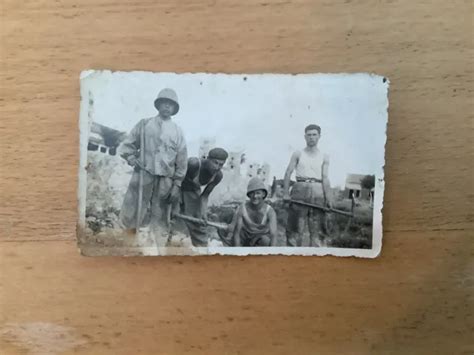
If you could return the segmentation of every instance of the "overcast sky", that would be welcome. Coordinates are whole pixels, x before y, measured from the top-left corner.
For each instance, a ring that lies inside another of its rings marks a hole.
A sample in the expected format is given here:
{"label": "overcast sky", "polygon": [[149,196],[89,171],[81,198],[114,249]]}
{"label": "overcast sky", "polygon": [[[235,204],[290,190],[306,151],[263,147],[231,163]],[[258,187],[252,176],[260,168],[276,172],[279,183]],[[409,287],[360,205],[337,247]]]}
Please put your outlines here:
{"label": "overcast sky", "polygon": [[157,112],[153,103],[159,91],[166,87],[172,88],[177,92],[180,103],[180,112],[172,118],[183,130],[187,142],[189,156],[197,156],[200,139],[204,137],[215,137],[217,145],[231,151],[244,151],[249,161],[268,162],[271,167],[270,176],[282,177],[293,151],[305,148],[304,129],[307,124],[316,123],[323,128],[319,148],[330,155],[330,177],[332,186],[343,186],[347,173],[382,175],[388,102],[387,95],[388,83],[384,83],[381,76],[363,74],[337,75],[320,74],[316,75],[269,75],[155,74],[140,72],[113,74],[107,71],[90,73],[83,82],[82,92],[90,92],[94,100],[93,121],[123,131],[128,131],[142,118],[154,116]]}

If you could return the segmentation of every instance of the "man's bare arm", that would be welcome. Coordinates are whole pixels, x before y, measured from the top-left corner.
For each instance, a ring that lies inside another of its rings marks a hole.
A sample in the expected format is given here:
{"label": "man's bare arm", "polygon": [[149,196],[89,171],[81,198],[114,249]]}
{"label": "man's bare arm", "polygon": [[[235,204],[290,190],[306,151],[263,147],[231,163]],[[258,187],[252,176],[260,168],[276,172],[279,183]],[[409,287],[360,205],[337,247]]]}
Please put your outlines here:
{"label": "man's bare arm", "polygon": [[322,179],[323,189],[325,200],[329,207],[332,207],[332,196],[330,187],[329,174],[329,157],[325,155],[324,161],[322,167]]}
{"label": "man's bare arm", "polygon": [[275,210],[272,208],[269,212],[269,225],[271,242],[271,246],[276,246],[277,236],[277,219]]}
{"label": "man's bare arm", "polygon": [[220,182],[222,179],[222,172],[220,172],[220,173],[212,182],[208,184],[204,190],[201,195],[201,217],[204,219],[208,218],[207,217],[207,212],[208,200],[211,193],[214,189]]}
{"label": "man's bare arm", "polygon": [[294,152],[290,160],[289,164],[286,170],[284,178],[283,195],[285,199],[289,200],[290,198],[289,191],[290,183],[290,179],[292,174],[295,169],[298,162],[299,156],[299,152]]}
{"label": "man's bare arm", "polygon": [[242,212],[243,206],[241,205],[237,209],[233,218],[232,225],[234,226],[233,233],[233,238],[234,246],[239,247],[237,246],[241,246],[241,241],[240,234],[242,226]]}

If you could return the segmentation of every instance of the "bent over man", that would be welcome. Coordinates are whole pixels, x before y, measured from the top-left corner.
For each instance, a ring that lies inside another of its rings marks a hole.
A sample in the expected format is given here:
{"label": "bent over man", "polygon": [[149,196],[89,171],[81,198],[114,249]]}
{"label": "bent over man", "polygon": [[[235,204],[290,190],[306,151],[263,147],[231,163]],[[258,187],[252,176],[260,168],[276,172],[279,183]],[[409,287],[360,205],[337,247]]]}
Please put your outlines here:
{"label": "bent over man", "polygon": [[[305,135],[306,147],[302,150],[294,152],[291,158],[284,177],[284,200],[288,201],[293,200],[324,206],[331,207],[330,194],[330,185],[328,177],[329,156],[322,153],[317,147],[321,134],[321,129],[318,125],[312,124],[305,128]],[[302,240],[306,225],[308,226],[310,237],[310,246],[314,246],[317,243],[319,247],[324,243],[325,233],[325,212],[319,209],[300,205],[294,203],[290,203],[288,214],[287,227],[287,246],[302,246]],[[291,174],[296,171],[296,183],[293,185],[290,196],[289,190]]]}
{"label": "bent over man", "polygon": [[[171,89],[163,89],[159,94],[154,104],[159,113],[157,116],[140,120],[131,131],[119,149],[120,154],[134,169],[123,203],[120,215],[121,224],[132,232],[137,225],[141,227],[148,208],[151,212],[151,227],[155,230],[161,230],[165,233],[169,232],[170,214],[172,205],[177,206],[180,195],[180,187],[186,173],[187,165],[187,151],[186,144],[182,130],[171,118],[179,112],[179,105],[176,93]],[[141,192],[142,197],[141,210],[138,217],[138,199]],[[143,171],[143,185],[140,187],[140,171]],[[140,161],[139,155],[144,156],[144,161]]]}
{"label": "bent over man", "polygon": [[[228,154],[223,148],[214,148],[210,150],[206,159],[201,159],[193,157],[188,160],[187,172],[182,185],[182,209],[185,215],[197,218],[207,221],[207,214],[208,200],[211,193],[217,185],[221,182],[223,175],[221,170],[227,159]],[[203,225],[191,222],[185,221],[191,238],[192,244],[197,247],[207,246],[208,239],[207,228]]]}

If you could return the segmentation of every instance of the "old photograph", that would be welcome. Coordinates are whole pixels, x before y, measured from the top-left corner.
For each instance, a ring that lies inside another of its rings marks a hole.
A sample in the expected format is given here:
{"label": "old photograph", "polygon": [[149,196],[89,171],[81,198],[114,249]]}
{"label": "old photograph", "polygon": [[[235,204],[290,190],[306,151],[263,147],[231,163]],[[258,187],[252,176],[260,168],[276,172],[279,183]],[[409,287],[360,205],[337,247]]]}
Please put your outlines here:
{"label": "old photograph", "polygon": [[191,74],[95,71],[81,73],[80,152],[77,240],[83,255],[248,255],[252,254],[321,255],[376,257],[382,248],[382,215],[384,184],[384,159],[388,113],[388,80],[380,75],[360,73],[352,74]]}

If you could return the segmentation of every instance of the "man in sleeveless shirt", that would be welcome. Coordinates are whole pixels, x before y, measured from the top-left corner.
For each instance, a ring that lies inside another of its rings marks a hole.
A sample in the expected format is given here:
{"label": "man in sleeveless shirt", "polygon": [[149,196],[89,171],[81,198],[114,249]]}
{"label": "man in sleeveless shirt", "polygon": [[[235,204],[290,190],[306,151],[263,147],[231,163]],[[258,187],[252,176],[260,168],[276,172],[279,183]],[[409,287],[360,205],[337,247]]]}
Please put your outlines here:
{"label": "man in sleeveless shirt", "polygon": [[[159,94],[154,104],[159,113],[157,116],[140,120],[131,131],[119,148],[119,153],[134,169],[123,203],[120,214],[120,223],[130,232],[135,232],[138,217],[141,226],[147,211],[151,212],[151,220],[152,228],[158,232],[169,233],[169,224],[172,205],[178,207],[180,192],[180,187],[185,175],[187,167],[187,148],[182,129],[170,118],[179,111],[179,105],[176,93],[170,89],[163,89]],[[137,216],[139,190],[140,170],[143,170],[142,203],[141,215]],[[140,149],[144,149],[144,162],[139,161]],[[143,136],[144,146],[140,147]]]}
{"label": "man in sleeveless shirt", "polygon": [[249,200],[243,203],[237,210],[234,216],[230,229],[233,236],[234,246],[238,247],[243,246],[255,247],[264,246],[276,246],[277,226],[277,220],[276,213],[272,207],[265,202],[268,192],[267,188],[260,178],[254,177],[249,182],[247,192]]}
{"label": "man in sleeveless shirt", "polygon": [[[221,170],[227,159],[228,154],[223,148],[214,148],[210,150],[206,159],[201,159],[193,157],[188,159],[187,170],[182,186],[182,209],[184,214],[190,216],[205,220],[207,220],[207,214],[208,200],[211,193],[223,178],[223,174]],[[191,238],[192,244],[197,247],[207,246],[208,239],[207,226],[185,221]]]}
{"label": "man in sleeveless shirt", "polygon": [[[294,152],[286,171],[284,181],[284,200],[289,201],[290,199],[323,206],[331,207],[330,194],[330,185],[328,177],[329,157],[321,152],[318,148],[318,143],[321,133],[321,129],[318,125],[312,124],[305,128],[305,134],[306,146],[303,150]],[[320,246],[324,244],[325,232],[325,216],[324,211],[318,209],[290,203],[288,217],[286,233],[288,246],[302,246],[302,239],[306,224],[310,234],[310,246]],[[289,194],[290,178],[294,170],[296,173],[296,182]]]}

